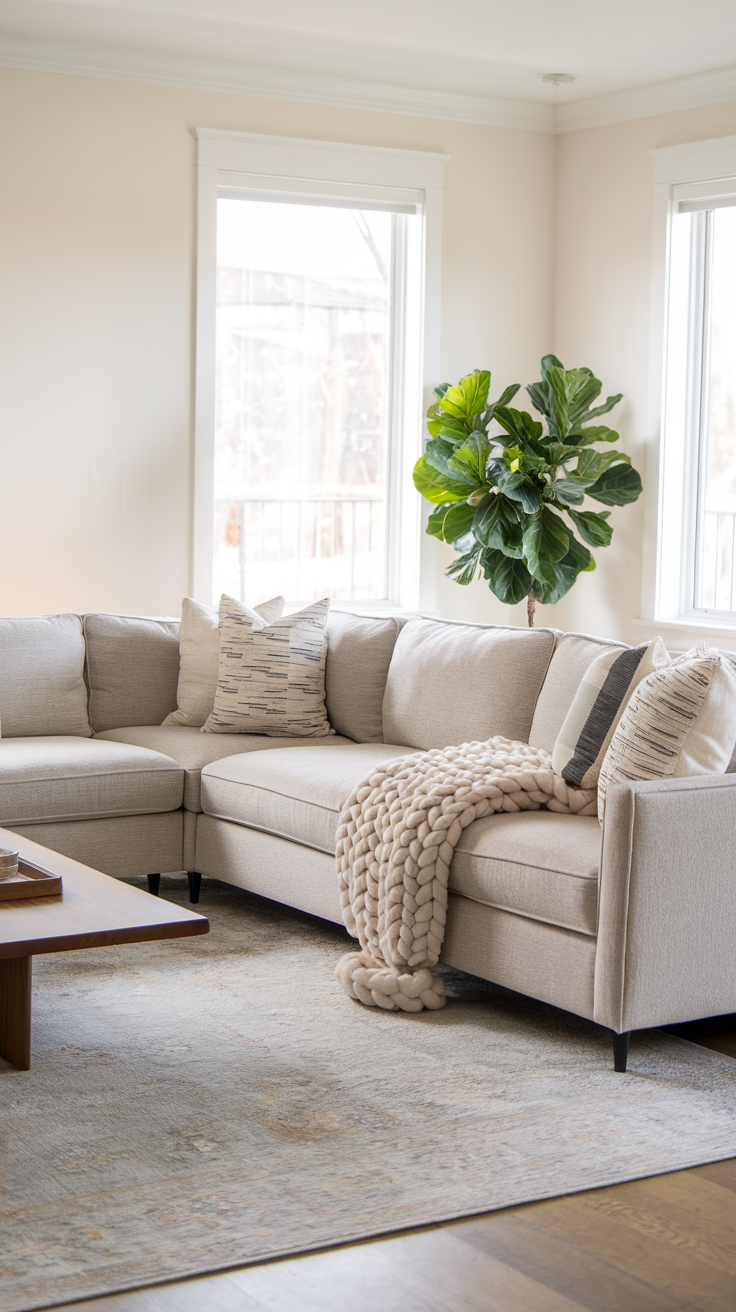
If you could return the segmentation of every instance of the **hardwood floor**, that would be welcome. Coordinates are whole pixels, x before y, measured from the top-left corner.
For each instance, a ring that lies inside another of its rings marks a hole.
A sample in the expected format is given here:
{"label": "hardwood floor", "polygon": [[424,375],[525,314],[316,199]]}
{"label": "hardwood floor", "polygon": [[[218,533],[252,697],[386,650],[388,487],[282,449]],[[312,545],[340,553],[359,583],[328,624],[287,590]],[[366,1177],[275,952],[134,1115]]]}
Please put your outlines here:
{"label": "hardwood floor", "polygon": [[[377,1312],[611,1312],[736,1312],[736,1159],[493,1213],[480,1217],[251,1267],[214,1276],[68,1305],[79,1312]],[[736,1015],[671,1028],[676,1033],[736,1059]]]}

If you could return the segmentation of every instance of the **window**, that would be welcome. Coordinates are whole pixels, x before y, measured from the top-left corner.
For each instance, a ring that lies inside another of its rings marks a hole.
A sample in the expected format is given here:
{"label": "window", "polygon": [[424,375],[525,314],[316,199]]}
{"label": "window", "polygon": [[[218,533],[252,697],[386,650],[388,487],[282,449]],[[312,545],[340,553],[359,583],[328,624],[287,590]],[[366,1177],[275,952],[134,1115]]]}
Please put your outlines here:
{"label": "window", "polygon": [[407,223],[416,216],[385,211],[243,199],[218,199],[214,593],[225,591],[242,599],[284,593],[291,603],[306,603],[326,595],[347,601],[389,602],[388,570],[391,499],[390,458],[392,427],[393,354],[403,290],[401,280]]}
{"label": "window", "polygon": [[[652,150],[655,164],[653,383],[661,395],[661,440],[648,466],[641,632],[643,638],[662,632],[676,648],[718,634],[720,644],[733,645],[736,622],[736,137]],[[665,308],[661,356],[657,336],[663,301]]]}
{"label": "window", "polygon": [[671,240],[669,374],[666,419],[668,441],[677,441],[682,450],[685,499],[681,552],[682,614],[736,616],[736,196],[718,199],[682,199],[675,195]]}
{"label": "window", "polygon": [[442,156],[200,130],[194,591],[205,601],[217,599],[223,590],[252,604],[282,591],[293,606],[327,595],[341,603],[377,607],[420,605],[421,513],[410,476],[421,447],[422,388],[436,383],[438,203]]}

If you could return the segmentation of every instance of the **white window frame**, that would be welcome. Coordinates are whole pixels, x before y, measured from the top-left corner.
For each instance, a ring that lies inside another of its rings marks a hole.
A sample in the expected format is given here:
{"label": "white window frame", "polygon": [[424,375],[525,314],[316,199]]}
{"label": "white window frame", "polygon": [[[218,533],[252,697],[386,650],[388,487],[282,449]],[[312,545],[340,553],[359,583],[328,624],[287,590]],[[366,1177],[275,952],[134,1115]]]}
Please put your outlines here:
{"label": "white window frame", "polygon": [[406,305],[419,307],[412,323],[403,324],[394,346],[393,374],[398,383],[390,397],[392,439],[389,454],[389,601],[384,607],[373,602],[359,603],[362,610],[434,610],[436,580],[436,543],[422,532],[426,517],[410,474],[422,450],[422,417],[439,378],[442,194],[444,167],[449,155],[202,128],[197,128],[198,160],[194,489],[192,596],[213,605],[215,401],[216,259],[217,200],[222,194],[267,199],[323,198],[366,205],[387,202],[420,215],[417,257],[406,261]]}
{"label": "white window frame", "polygon": [[661,634],[673,649],[684,649],[705,638],[728,650],[736,651],[736,614],[695,612],[691,600],[696,527],[695,523],[698,468],[698,418],[692,411],[692,397],[682,396],[689,380],[683,375],[683,363],[675,354],[677,306],[670,304],[670,278],[672,254],[672,222],[681,201],[719,200],[736,194],[736,137],[732,136],[649,151],[655,163],[651,338],[650,351],[651,378],[648,427],[651,437],[648,447],[643,550],[641,617],[636,623],[643,640]]}

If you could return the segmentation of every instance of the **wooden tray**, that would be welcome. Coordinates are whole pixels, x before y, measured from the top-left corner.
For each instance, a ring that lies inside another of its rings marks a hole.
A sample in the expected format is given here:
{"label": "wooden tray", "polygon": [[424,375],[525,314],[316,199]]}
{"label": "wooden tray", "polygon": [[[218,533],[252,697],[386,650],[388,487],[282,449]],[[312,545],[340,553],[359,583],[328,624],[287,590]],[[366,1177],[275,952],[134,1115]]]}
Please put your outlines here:
{"label": "wooden tray", "polygon": [[20,899],[62,895],[62,877],[21,858],[18,863],[18,875],[9,880],[0,881],[0,906],[5,901],[16,901]]}

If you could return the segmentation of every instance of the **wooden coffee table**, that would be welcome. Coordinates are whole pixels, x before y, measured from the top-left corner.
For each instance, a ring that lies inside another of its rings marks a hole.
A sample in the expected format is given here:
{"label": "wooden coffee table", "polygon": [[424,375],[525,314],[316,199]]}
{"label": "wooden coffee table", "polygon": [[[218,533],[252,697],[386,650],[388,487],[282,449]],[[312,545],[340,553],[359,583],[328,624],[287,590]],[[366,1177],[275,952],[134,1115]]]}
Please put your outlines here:
{"label": "wooden coffee table", "polygon": [[210,930],[207,918],[123,883],[1,828],[0,845],[17,848],[22,858],[63,877],[63,896],[0,902],[0,1056],[20,1070],[30,1070],[31,1036],[31,957],[38,954],[205,934]]}

